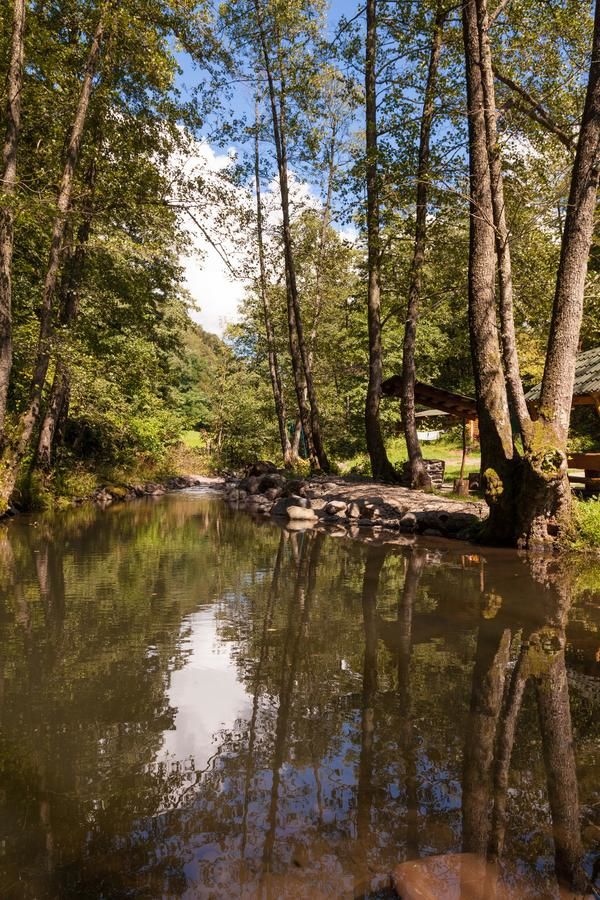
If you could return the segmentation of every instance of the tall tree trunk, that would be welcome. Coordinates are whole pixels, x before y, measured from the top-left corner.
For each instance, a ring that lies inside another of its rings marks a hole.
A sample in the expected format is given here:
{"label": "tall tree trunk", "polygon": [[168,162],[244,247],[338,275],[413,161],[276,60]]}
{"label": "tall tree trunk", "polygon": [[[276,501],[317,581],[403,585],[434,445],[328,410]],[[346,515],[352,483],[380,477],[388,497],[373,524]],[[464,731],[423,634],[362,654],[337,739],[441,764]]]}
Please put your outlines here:
{"label": "tall tree trunk", "polygon": [[520,375],[514,320],[513,286],[509,234],[506,217],[500,151],[497,132],[494,75],[489,37],[489,25],[487,0],[476,0],[480,43],[481,71],[488,155],[498,271],[499,305],[501,329],[502,352],[509,398],[517,418],[523,439],[527,436],[531,422]]}
{"label": "tall tree trunk", "polygon": [[443,26],[448,14],[445,10],[437,14],[432,35],[420,130],[417,176],[415,238],[409,285],[407,310],[404,333],[401,396],[401,414],[409,461],[411,487],[430,489],[432,482],[425,466],[417,433],[417,425],[415,415],[415,383],[416,379],[415,352],[417,324],[421,297],[427,233],[427,213],[431,130],[433,120],[437,73],[443,38]]}
{"label": "tall tree trunk", "polygon": [[[279,179],[282,219],[282,230],[286,276],[286,294],[288,305],[288,322],[291,359],[298,404],[306,440],[309,446],[309,456],[312,466],[328,471],[329,465],[322,441],[318,405],[306,342],[304,336],[297,282],[291,230],[287,149],[285,91],[285,81],[280,60],[280,91],[277,95],[260,3],[260,0],[254,2],[263,60],[268,86]],[[308,394],[309,406],[308,410],[303,394],[304,383]]]}
{"label": "tall tree trunk", "polygon": [[[91,231],[94,212],[91,195],[84,213],[84,217],[77,231],[76,245],[65,262],[60,288],[61,304],[60,324],[62,332],[69,332],[78,316],[80,295],[88,243]],[[70,391],[70,376],[67,358],[63,348],[59,344],[56,349],[55,372],[39,434],[36,456],[36,465],[43,470],[48,470],[51,464],[54,445],[60,419],[63,414]],[[87,176],[88,187],[92,196],[96,177],[96,164],[94,160]]]}
{"label": "tall tree trunk", "polygon": [[277,416],[282,452],[285,467],[293,467],[297,459],[294,455],[287,428],[285,405],[271,313],[269,296],[268,296],[263,234],[263,219],[260,180],[259,117],[259,105],[257,97],[256,104],[255,145],[255,184],[257,219],[257,235],[259,266],[259,282],[263,311],[270,375],[275,407]]}
{"label": "tall tree trunk", "polygon": [[373,477],[388,480],[396,480],[396,473],[387,456],[382,434],[379,415],[382,379],[381,286],[380,211],[379,206],[376,78],[377,36],[377,0],[367,0],[366,13],[365,95],[366,103],[366,174],[367,209],[366,222],[367,227],[368,271],[367,302],[369,349],[369,374],[365,410],[365,422],[366,440]]}
{"label": "tall tree trunk", "polygon": [[600,126],[600,0],[596,1],[591,61],[585,102],[572,175],[561,246],[560,258],[539,408],[539,420],[533,423],[525,454],[524,478],[518,535],[520,543],[530,546],[549,543],[569,530],[571,519],[571,495],[567,474],[567,441],[577,352],[582,318],[586,275],[593,232],[599,176]]}
{"label": "tall tree trunk", "polygon": [[501,543],[512,543],[514,539],[514,478],[515,472],[513,439],[498,336],[495,300],[495,234],[486,127],[476,0],[465,0],[462,10],[468,105],[470,174],[470,232],[468,297],[469,301],[469,325],[474,376],[478,406],[484,489],[490,512],[486,525],[487,537]]}
{"label": "tall tree trunk", "polygon": [[57,211],[52,230],[49,258],[43,287],[37,350],[27,407],[20,417],[15,436],[7,446],[0,463],[0,514],[6,509],[20,471],[21,464],[39,417],[41,399],[50,359],[50,342],[52,327],[54,299],[59,272],[66,223],[85,124],[104,31],[104,20],[101,16],[93,37],[88,54],[75,117],[71,130],[57,200]]}
{"label": "tall tree trunk", "polygon": [[3,165],[1,191],[4,197],[0,211],[0,447],[4,441],[4,426],[12,363],[12,263],[14,240],[14,212],[12,204],[17,184],[17,152],[20,129],[24,52],[24,32],[26,7],[25,0],[14,0],[10,58],[6,84],[7,102],[7,121],[2,160]]}

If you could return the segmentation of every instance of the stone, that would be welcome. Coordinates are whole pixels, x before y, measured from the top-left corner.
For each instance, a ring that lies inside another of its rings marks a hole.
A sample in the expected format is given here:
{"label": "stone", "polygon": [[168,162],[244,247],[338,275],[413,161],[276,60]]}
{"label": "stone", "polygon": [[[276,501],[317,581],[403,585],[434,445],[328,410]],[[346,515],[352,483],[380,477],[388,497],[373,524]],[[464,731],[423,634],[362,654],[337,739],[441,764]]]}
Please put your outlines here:
{"label": "stone", "polygon": [[264,492],[264,496],[268,499],[272,501],[276,500],[281,496],[282,492],[282,487],[270,487]]}
{"label": "stone", "polygon": [[287,507],[287,515],[290,520],[313,520],[317,518],[316,513],[311,509],[300,506],[291,505]]}
{"label": "stone", "polygon": [[295,479],[287,482],[284,489],[284,496],[299,496],[306,497],[306,483],[302,480]]}
{"label": "stone", "polygon": [[358,502],[354,501],[354,502],[350,503],[347,510],[347,515],[351,518],[355,518],[357,519],[361,517],[362,513],[361,506]]}
{"label": "stone", "polygon": [[249,494],[256,494],[259,492],[260,480],[257,476],[251,476],[246,479],[246,488]]}
{"label": "stone", "polygon": [[443,532],[438,529],[432,528],[426,528],[422,533],[423,536],[439,537],[443,537]]}
{"label": "stone", "polygon": [[327,505],[327,500],[320,498],[312,498],[309,502],[309,507],[317,512],[325,509]]}
{"label": "stone", "polygon": [[399,524],[400,530],[405,531],[411,532],[416,530],[417,524],[417,519],[415,514],[411,512],[408,512],[401,518]]}
{"label": "stone", "polygon": [[262,476],[259,481],[259,490],[261,493],[265,493],[269,490],[276,489],[282,490],[285,483],[285,478],[278,473],[273,473],[271,474],[267,474]]}
{"label": "stone", "polygon": [[347,506],[346,502],[339,500],[333,500],[328,502],[325,508],[327,513],[330,515],[340,515],[346,513]]}
{"label": "stone", "polygon": [[148,482],[143,485],[145,495],[157,495],[165,493],[165,488],[161,485],[156,483]]}
{"label": "stone", "polygon": [[357,525],[360,527],[368,527],[372,528],[374,524],[373,520],[369,518],[361,518],[357,520]]}

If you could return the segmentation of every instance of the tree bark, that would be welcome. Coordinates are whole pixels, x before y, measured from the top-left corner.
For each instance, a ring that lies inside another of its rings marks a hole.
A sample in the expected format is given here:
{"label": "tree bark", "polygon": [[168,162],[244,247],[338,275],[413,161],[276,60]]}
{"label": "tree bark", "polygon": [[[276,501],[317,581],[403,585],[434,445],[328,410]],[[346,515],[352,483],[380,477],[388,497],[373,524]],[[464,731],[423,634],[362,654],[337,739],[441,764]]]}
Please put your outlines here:
{"label": "tree bark", "polygon": [[366,174],[367,209],[366,222],[367,227],[368,273],[367,301],[369,350],[369,374],[365,410],[365,431],[373,478],[396,481],[396,473],[387,456],[382,434],[379,415],[382,380],[381,281],[380,212],[379,208],[376,73],[377,35],[377,0],[367,0],[366,13],[365,95],[366,101]]}
{"label": "tree bark", "polygon": [[462,10],[466,71],[469,132],[470,188],[470,233],[468,294],[471,349],[479,419],[484,489],[490,512],[486,525],[486,538],[499,543],[514,543],[514,477],[515,473],[513,439],[498,336],[495,300],[495,234],[485,115],[485,100],[482,81],[480,44],[476,0],[465,0]]}
{"label": "tree bark", "polygon": [[[259,0],[254,0],[263,59],[268,85],[279,180],[282,217],[282,230],[286,276],[286,294],[288,305],[288,319],[290,351],[298,404],[306,439],[309,446],[309,457],[313,468],[329,471],[329,465],[322,441],[319,410],[303,328],[297,282],[291,230],[286,125],[286,88],[281,62],[281,47],[278,52],[280,73],[280,90],[278,98],[276,89]],[[308,394],[308,408],[303,396],[304,383]]]}
{"label": "tree bark", "polygon": [[26,8],[24,0],[14,0],[10,58],[6,84],[7,100],[6,114],[7,118],[6,133],[3,148],[2,194],[3,198],[0,210],[0,447],[4,439],[4,427],[12,363],[12,263],[14,240],[14,212],[12,204],[17,184],[17,152],[20,130],[24,53],[24,35]]}
{"label": "tree bark", "polygon": [[567,442],[577,353],[583,310],[586,274],[593,232],[599,177],[598,158],[600,147],[600,2],[596,2],[592,52],[585,103],[571,178],[570,192],[566,213],[539,408],[539,419],[533,424],[525,452],[523,485],[518,530],[519,544],[530,546],[550,544],[569,531],[571,524],[571,495],[567,472]]}
{"label": "tree bark", "polygon": [[509,238],[509,230],[507,225],[500,151],[497,132],[494,76],[489,35],[487,0],[477,0],[477,12],[480,41],[481,74],[483,95],[488,159],[489,164],[496,251],[498,266],[499,307],[500,315],[502,352],[509,399],[517,418],[524,441],[531,422],[521,379],[515,331],[512,269]]}
{"label": "tree bark", "polygon": [[285,468],[293,467],[297,459],[298,454],[294,455],[287,428],[285,404],[278,357],[276,349],[274,332],[267,286],[263,233],[263,218],[260,181],[259,119],[259,107],[257,98],[256,103],[255,145],[255,186],[257,217],[257,237],[259,264],[259,282],[262,305],[268,356],[270,377],[278,423],[282,452]]}
{"label": "tree bark", "polygon": [[[60,318],[61,330],[66,332],[71,329],[78,316],[80,295],[88,244],[94,212],[92,202],[96,176],[96,164],[95,159],[89,169],[87,181],[90,194],[82,221],[77,232],[76,246],[65,263],[60,289],[61,301],[61,313]],[[39,435],[36,456],[36,465],[43,470],[49,471],[59,423],[64,411],[70,391],[70,373],[64,350],[58,345],[56,351],[55,372]]]}
{"label": "tree bark", "polygon": [[57,200],[57,211],[53,226],[48,263],[43,287],[37,350],[27,407],[20,417],[14,437],[6,448],[0,464],[0,513],[6,509],[19,474],[21,465],[39,417],[41,399],[50,359],[53,310],[67,216],[70,204],[74,177],[79,157],[80,149],[104,32],[104,20],[102,15],[95,30],[88,54],[75,117],[70,133]]}
{"label": "tree bark", "polygon": [[432,34],[428,69],[421,120],[417,172],[415,237],[410,277],[403,346],[402,383],[401,388],[401,413],[409,463],[411,487],[431,489],[432,482],[425,466],[417,433],[417,424],[415,416],[415,384],[416,378],[415,355],[417,325],[421,298],[427,236],[428,185],[430,177],[430,139],[433,120],[437,73],[443,38],[443,28],[448,12],[439,12],[436,16]]}

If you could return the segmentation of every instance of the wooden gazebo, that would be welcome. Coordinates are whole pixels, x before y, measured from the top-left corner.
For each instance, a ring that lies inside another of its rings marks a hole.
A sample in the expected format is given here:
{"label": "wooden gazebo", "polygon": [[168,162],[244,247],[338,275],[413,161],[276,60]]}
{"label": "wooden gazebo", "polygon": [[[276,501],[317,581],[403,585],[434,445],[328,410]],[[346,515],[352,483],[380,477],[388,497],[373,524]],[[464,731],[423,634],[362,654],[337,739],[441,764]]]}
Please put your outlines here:
{"label": "wooden gazebo", "polygon": [[[467,427],[469,432],[468,445],[472,444],[478,432],[478,425],[477,404],[473,398],[418,381],[415,381],[415,403],[428,407],[416,415],[420,417],[433,416],[444,414],[462,422],[463,448],[459,482],[462,482],[467,452]],[[402,379],[401,375],[395,375],[384,381],[382,385],[382,395],[389,397],[401,397]]]}

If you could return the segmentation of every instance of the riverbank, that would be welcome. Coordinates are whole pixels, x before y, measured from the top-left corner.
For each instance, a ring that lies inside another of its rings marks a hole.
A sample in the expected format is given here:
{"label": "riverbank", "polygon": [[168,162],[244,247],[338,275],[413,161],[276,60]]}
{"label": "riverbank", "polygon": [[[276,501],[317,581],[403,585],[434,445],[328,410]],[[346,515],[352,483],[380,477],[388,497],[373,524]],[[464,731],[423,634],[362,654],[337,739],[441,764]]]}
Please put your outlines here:
{"label": "riverbank", "polygon": [[399,486],[344,477],[316,477],[290,480],[277,471],[249,475],[241,479],[229,479],[224,486],[224,497],[231,506],[261,515],[274,517],[287,523],[287,527],[296,530],[324,526],[335,526],[351,534],[393,532],[407,535],[467,539],[474,533],[488,514],[485,502],[460,501]]}
{"label": "riverbank", "polygon": [[[55,497],[49,495],[55,507],[64,508],[92,503],[100,507],[105,508],[115,503],[122,503],[145,497],[159,497],[165,494],[201,486],[211,487],[215,489],[221,489],[224,485],[224,478],[201,475],[175,475],[156,481],[106,483],[97,487],[90,493],[83,495],[67,497],[63,496]],[[0,521],[12,518],[22,512],[31,512],[37,509],[48,509],[48,503],[41,504],[25,505],[22,509],[18,503],[10,506],[4,516],[0,517]]]}

